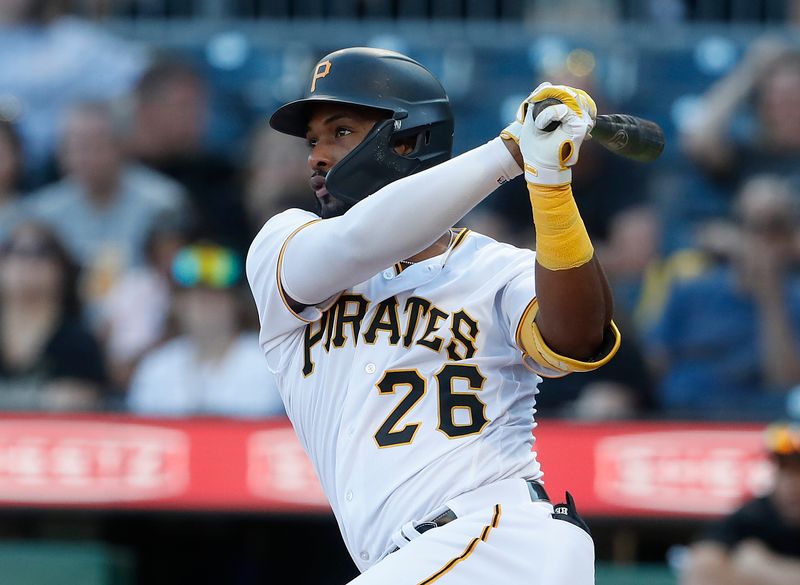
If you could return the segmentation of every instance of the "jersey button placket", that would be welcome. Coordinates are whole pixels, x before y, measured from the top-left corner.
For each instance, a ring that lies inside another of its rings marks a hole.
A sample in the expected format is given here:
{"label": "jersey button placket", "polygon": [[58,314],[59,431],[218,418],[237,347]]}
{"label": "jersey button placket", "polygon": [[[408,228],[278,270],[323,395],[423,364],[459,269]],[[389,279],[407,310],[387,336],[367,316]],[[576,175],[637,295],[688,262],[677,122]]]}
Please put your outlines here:
{"label": "jersey button placket", "polygon": [[368,374],[373,374],[375,373],[377,369],[375,364],[371,362],[365,365],[365,372]]}

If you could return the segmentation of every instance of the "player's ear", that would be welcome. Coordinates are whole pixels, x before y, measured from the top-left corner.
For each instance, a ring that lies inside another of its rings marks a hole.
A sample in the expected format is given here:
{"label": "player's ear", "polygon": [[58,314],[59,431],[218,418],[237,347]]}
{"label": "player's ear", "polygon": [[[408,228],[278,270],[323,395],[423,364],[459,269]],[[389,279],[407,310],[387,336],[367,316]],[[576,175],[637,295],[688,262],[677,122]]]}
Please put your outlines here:
{"label": "player's ear", "polygon": [[400,139],[395,142],[393,147],[396,153],[403,156],[409,154],[416,148],[416,144],[417,140],[416,136],[411,136]]}

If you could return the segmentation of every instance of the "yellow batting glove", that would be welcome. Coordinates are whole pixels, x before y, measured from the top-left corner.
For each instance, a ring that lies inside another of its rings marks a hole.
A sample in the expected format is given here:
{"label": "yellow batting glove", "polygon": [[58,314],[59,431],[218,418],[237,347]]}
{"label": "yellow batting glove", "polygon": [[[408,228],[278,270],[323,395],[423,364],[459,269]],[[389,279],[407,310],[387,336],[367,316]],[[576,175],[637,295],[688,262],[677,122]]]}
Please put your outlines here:
{"label": "yellow batting glove", "polygon": [[[593,127],[596,114],[596,106],[590,96],[583,91],[565,86],[554,86],[548,83],[543,83],[529,96],[528,102],[535,103],[551,97],[556,99],[561,103],[544,108],[534,120],[532,107],[527,107],[520,135],[519,144],[525,163],[525,176],[529,183],[539,185],[563,185],[571,182],[571,168],[578,160],[581,145]],[[554,121],[559,123],[555,130],[549,132],[544,129]]]}
{"label": "yellow batting glove", "polygon": [[[574,199],[571,188],[571,167],[577,162],[581,145],[593,127],[597,109],[589,94],[574,88],[543,83],[529,96],[519,136],[519,147],[524,159],[524,167],[536,231],[537,263],[549,270],[563,270],[576,268],[592,260],[594,250]],[[553,97],[559,103],[544,108],[534,119],[531,104]],[[547,126],[558,121],[556,130],[546,131]]]}
{"label": "yellow batting glove", "polygon": [[579,109],[587,111],[592,119],[592,125],[597,112],[594,100],[583,90],[560,85],[554,86],[548,82],[543,82],[523,100],[518,108],[514,119],[500,134],[500,138],[510,139],[519,144],[521,133],[528,107],[537,102],[552,97],[570,102],[574,99]]}

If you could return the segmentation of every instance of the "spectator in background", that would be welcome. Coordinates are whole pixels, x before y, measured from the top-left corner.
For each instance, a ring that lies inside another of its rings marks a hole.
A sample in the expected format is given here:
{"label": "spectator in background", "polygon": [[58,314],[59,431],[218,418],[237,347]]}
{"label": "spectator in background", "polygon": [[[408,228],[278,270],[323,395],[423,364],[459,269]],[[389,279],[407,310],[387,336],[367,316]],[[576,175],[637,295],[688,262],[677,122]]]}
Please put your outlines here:
{"label": "spectator in background", "polygon": [[182,416],[195,415],[215,415],[249,417],[269,416],[283,414],[283,408],[276,384],[263,359],[256,332],[247,330],[244,314],[252,305],[243,287],[243,265],[241,259],[233,250],[210,243],[201,243],[183,248],[175,257],[172,267],[172,277],[175,285],[174,310],[178,335],[175,339],[145,355],[134,374],[128,398],[129,409],[137,414]]}
{"label": "spectator in background", "polygon": [[771,176],[753,177],[744,184],[736,200],[737,225],[732,237],[716,239],[727,243],[726,260],[695,279],[677,285],[672,290],[660,319],[649,335],[651,357],[664,375],[659,398],[665,408],[687,416],[772,416],[785,411],[785,393],[800,381],[800,279],[798,275],[798,201],[785,180]]}
{"label": "spectator in background", "polygon": [[92,410],[100,407],[106,383],[103,354],[99,345],[82,321],[77,288],[77,268],[55,235],[45,227],[34,223],[25,223],[15,228],[0,250],[0,410],[39,410],[54,411]]}
{"label": "spectator in background", "polygon": [[4,0],[0,6],[0,92],[7,115],[18,123],[25,147],[28,171],[36,175],[46,174],[57,140],[57,129],[67,106],[77,101],[112,99],[126,95],[146,65],[147,55],[140,49],[108,33],[96,25],[81,19],[64,16],[66,2],[62,0]]}
{"label": "spectator in background", "polygon": [[207,150],[204,143],[209,112],[209,93],[205,79],[186,61],[175,57],[158,60],[140,77],[134,92],[134,111],[129,140],[129,148],[132,155],[142,163],[162,174],[169,176],[185,187],[198,214],[198,228],[216,239],[245,253],[249,245],[251,231],[245,214],[241,184],[237,169],[230,160]]}
{"label": "spectator in background", "polygon": [[12,227],[19,222],[22,213],[19,189],[22,175],[23,161],[22,148],[20,138],[14,126],[0,116],[0,242],[9,236]]}
{"label": "spectator in background", "polygon": [[597,253],[601,258],[610,284],[614,292],[615,302],[621,310],[632,317],[632,324],[639,336],[647,332],[660,317],[670,290],[678,282],[699,276],[706,270],[710,262],[706,251],[694,248],[680,250],[666,256],[662,256],[662,227],[656,209],[649,205],[637,205],[622,211],[611,217],[607,241],[598,244]]}
{"label": "spectator in background", "polygon": [[711,174],[728,185],[736,185],[751,174],[776,173],[789,176],[800,185],[800,109],[797,97],[800,93],[800,52],[789,50],[782,44],[768,38],[752,44],[747,54],[733,71],[710,88],[703,98],[703,105],[699,110],[702,114],[684,127],[683,144],[688,155]]}
{"label": "spectator in background", "polygon": [[611,218],[608,236],[599,246],[598,255],[602,257],[605,270],[614,293],[615,302],[631,315],[635,314],[643,296],[645,273],[660,255],[661,227],[655,210],[648,206],[639,205],[618,213]]}
{"label": "spectator in background", "polygon": [[307,148],[302,142],[274,130],[266,123],[259,126],[253,135],[248,152],[245,174],[245,202],[252,231],[257,232],[273,215],[292,207],[297,207],[314,212],[316,198],[309,187],[309,174],[306,162]]}
{"label": "spectator in background", "polygon": [[693,544],[680,580],[680,585],[796,585],[800,580],[800,425],[775,423],[768,428],[766,434],[766,445],[769,456],[775,467],[775,480],[771,493],[751,500],[734,512],[708,526],[704,535]]}
{"label": "spectator in background", "polygon": [[70,107],[66,118],[61,149],[61,162],[65,178],[33,194],[30,204],[31,214],[54,228],[72,254],[87,271],[86,299],[93,304],[102,299],[113,283],[127,267],[140,265],[144,260],[145,238],[162,213],[187,213],[183,191],[176,183],[146,168],[132,164],[126,159],[110,106],[104,103],[85,103]]}
{"label": "spectator in background", "polygon": [[116,388],[125,390],[128,386],[133,369],[143,354],[165,338],[172,295],[171,273],[172,263],[177,252],[186,245],[190,236],[190,229],[186,218],[170,214],[157,219],[152,226],[145,242],[145,263],[126,271],[112,287],[102,304],[100,319],[100,327],[107,351],[111,375]]}

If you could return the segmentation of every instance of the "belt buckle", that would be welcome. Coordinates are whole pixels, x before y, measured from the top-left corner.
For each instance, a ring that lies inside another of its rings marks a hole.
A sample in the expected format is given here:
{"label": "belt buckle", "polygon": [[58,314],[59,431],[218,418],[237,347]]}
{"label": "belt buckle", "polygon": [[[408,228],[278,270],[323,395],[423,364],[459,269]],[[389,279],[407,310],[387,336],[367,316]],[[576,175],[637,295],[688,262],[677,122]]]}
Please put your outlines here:
{"label": "belt buckle", "polygon": [[410,542],[415,537],[406,533],[416,531],[418,537],[424,533],[435,528],[443,526],[456,519],[457,517],[455,513],[452,509],[445,507],[443,511],[437,510],[432,518],[423,521],[418,524],[414,522],[409,523],[413,529],[408,531],[403,528],[393,535],[395,546],[383,555],[387,556],[395,552]]}
{"label": "belt buckle", "polygon": [[440,525],[433,522],[423,522],[415,526],[415,528],[419,533],[423,533],[435,528],[439,527]]}
{"label": "belt buckle", "polygon": [[545,501],[550,502],[549,497],[543,485],[537,481],[533,480],[526,480],[527,487],[531,498],[531,501],[535,502],[540,501]]}

